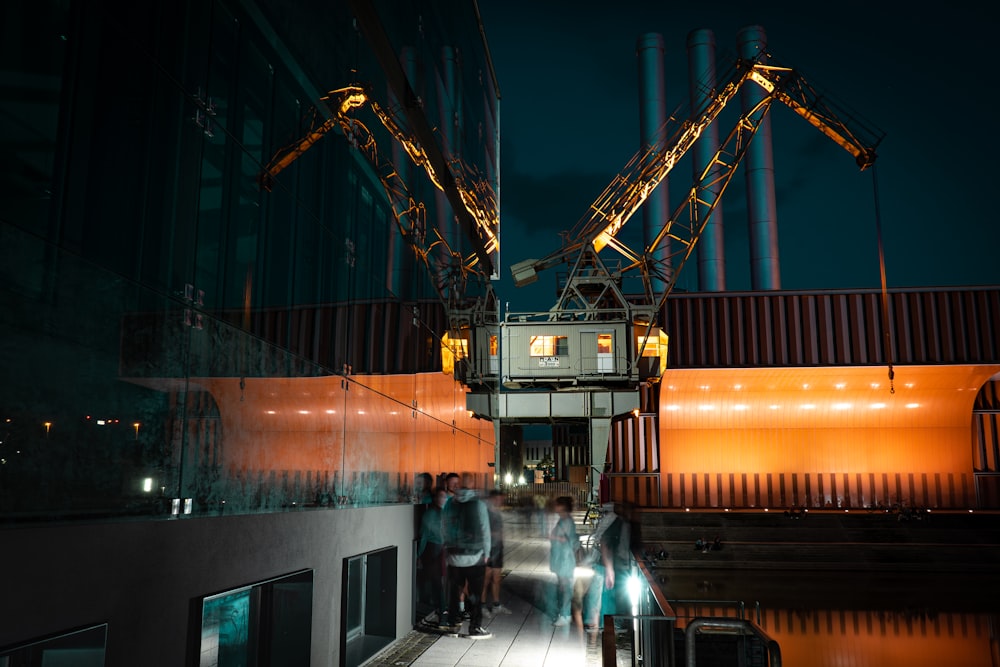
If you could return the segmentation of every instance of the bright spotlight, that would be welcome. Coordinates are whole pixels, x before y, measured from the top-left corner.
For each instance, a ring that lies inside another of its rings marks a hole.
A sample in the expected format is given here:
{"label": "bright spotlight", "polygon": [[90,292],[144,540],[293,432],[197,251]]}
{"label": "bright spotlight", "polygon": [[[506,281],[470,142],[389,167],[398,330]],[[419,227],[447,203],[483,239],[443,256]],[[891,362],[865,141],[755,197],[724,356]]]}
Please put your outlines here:
{"label": "bright spotlight", "polygon": [[637,613],[637,609],[641,590],[641,584],[638,576],[632,574],[627,581],[627,589],[633,610],[633,615]]}

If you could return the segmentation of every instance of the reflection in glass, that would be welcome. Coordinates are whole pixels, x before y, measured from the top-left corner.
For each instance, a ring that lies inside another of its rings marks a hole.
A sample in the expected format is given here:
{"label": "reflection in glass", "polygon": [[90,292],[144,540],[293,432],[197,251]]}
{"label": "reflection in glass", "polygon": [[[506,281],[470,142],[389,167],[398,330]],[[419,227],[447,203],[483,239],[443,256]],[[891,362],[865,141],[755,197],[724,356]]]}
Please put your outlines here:
{"label": "reflection in glass", "polygon": [[252,664],[267,664],[305,667],[309,666],[312,612],[313,571],[307,570],[272,580],[204,597],[199,611],[200,641],[198,649],[200,667],[236,667]]}
{"label": "reflection in glass", "polygon": [[43,665],[51,667],[103,667],[105,663],[105,654],[107,635],[107,624],[101,624],[42,639],[23,645],[5,648],[0,648],[0,667],[33,667],[37,665]]}

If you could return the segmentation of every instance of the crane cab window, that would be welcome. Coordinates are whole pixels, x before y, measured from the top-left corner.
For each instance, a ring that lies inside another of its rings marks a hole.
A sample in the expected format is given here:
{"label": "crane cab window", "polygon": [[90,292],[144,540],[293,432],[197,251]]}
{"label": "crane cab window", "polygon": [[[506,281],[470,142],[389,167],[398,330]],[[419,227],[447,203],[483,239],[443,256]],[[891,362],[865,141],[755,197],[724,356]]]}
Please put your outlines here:
{"label": "crane cab window", "polygon": [[569,355],[568,344],[568,338],[563,336],[537,335],[530,338],[529,349],[531,357],[539,357],[564,356]]}
{"label": "crane cab window", "polygon": [[613,338],[613,334],[609,333],[598,334],[597,343],[597,348],[598,354],[612,354]]}
{"label": "crane cab window", "polygon": [[488,354],[489,371],[491,375],[497,375],[499,372],[499,362],[498,335],[490,335],[488,346],[489,347]]}
{"label": "crane cab window", "polygon": [[601,373],[610,373],[614,372],[613,333],[599,333],[597,336],[597,371]]}

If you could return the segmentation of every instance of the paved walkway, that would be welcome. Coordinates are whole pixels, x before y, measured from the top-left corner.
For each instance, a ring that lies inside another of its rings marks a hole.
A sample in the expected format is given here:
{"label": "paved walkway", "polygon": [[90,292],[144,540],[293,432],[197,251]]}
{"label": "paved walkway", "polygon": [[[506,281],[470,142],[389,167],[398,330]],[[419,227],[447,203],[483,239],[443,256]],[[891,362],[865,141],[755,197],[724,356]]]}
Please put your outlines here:
{"label": "paved walkway", "polygon": [[[493,634],[492,638],[480,640],[448,636],[415,630],[366,663],[364,667],[597,667],[601,665],[600,633],[586,633],[581,626],[552,627],[555,592],[555,576],[548,569],[549,542],[521,522],[513,512],[506,512],[505,559],[501,593],[502,600],[512,613],[484,617],[484,624]],[[584,531],[577,516],[577,530]]]}

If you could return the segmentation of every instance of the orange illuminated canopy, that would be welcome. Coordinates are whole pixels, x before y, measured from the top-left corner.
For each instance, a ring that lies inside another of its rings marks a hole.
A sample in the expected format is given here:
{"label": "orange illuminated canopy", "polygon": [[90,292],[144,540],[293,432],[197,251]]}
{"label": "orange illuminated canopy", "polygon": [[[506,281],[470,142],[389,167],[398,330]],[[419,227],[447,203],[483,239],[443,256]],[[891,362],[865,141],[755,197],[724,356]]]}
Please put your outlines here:
{"label": "orange illuminated canopy", "polygon": [[666,370],[661,381],[660,406],[661,428],[723,429],[750,426],[757,428],[815,428],[928,427],[967,425],[975,397],[982,386],[1000,367],[963,365],[896,367],[894,379],[890,384],[887,367],[714,369]]}

